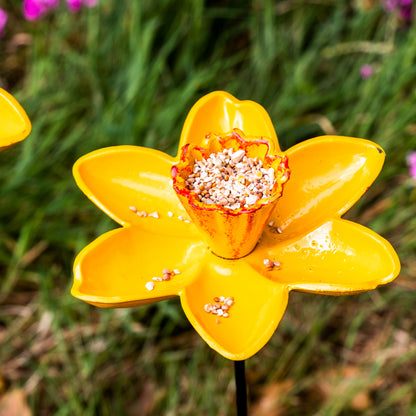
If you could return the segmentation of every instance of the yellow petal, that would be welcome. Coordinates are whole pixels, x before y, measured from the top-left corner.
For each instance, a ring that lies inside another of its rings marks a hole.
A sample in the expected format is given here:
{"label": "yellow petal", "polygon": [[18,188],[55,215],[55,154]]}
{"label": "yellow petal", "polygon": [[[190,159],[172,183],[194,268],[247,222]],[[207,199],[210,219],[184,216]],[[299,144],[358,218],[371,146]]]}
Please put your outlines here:
{"label": "yellow petal", "polygon": [[188,222],[189,218],[173,190],[171,182],[171,167],[174,159],[164,153],[151,149],[134,146],[116,146],[95,151],[82,157],[74,164],[73,173],[76,181],[81,190],[101,209],[121,225],[140,225],[141,229],[173,235],[196,235],[195,227]]}
{"label": "yellow petal", "polygon": [[179,146],[179,150],[187,143],[201,144],[207,134],[223,135],[237,128],[243,131],[245,135],[252,136],[263,136],[270,139],[270,153],[280,152],[280,150],[275,130],[268,114],[262,106],[252,101],[241,101],[226,92],[221,91],[217,91],[206,95],[196,102],[188,114],[182,130]]}
{"label": "yellow petal", "polygon": [[[386,240],[367,228],[355,223],[340,219],[330,221],[298,240],[294,239],[285,243],[279,242],[276,234],[266,230],[260,243],[253,254],[247,257],[248,262],[266,277],[276,282],[287,285],[291,289],[295,289],[312,292],[332,294],[349,294],[373,289],[382,284],[390,282],[399,274],[400,266],[398,257],[391,245]],[[281,263],[281,269],[267,271],[262,264],[264,257]]]}
{"label": "yellow petal", "polygon": [[[263,347],[271,337],[279,323],[287,306],[288,296],[288,288],[284,285],[275,283],[265,279],[248,266],[244,259],[238,260],[227,260],[208,254],[204,262],[204,267],[198,271],[198,277],[181,293],[181,300],[183,308],[190,322],[205,341],[215,350],[226,358],[234,360],[242,360],[250,357]],[[215,303],[214,297],[234,297],[234,303],[229,310],[229,317],[222,317],[205,311],[205,305]]]}
{"label": "yellow petal", "polygon": [[16,142],[20,141],[27,137],[31,130],[31,124],[27,115],[21,106],[12,95],[0,88],[0,148],[9,146]]}
{"label": "yellow petal", "polygon": [[334,136],[324,136],[303,142],[293,147],[286,152],[288,158],[291,175],[290,180],[286,183],[283,194],[277,203],[271,218],[283,231],[280,238],[285,240],[294,236],[310,231],[324,223],[327,219],[342,215],[359,199],[376,178],[382,167],[385,156],[384,151],[377,145],[370,141],[360,139]]}
{"label": "yellow petal", "polygon": [[[81,251],[74,262],[74,282],[71,294],[84,301],[100,307],[120,307],[141,305],[169,298],[179,294],[185,284],[189,284],[195,276],[199,263],[205,252],[205,246],[199,242],[180,236],[166,236],[145,231],[137,227],[130,227],[116,229],[101,236]],[[171,279],[167,281],[155,281],[153,277],[163,278],[163,269],[178,270],[179,274],[172,275]],[[150,282],[154,283],[154,288],[150,290],[145,286]]]}

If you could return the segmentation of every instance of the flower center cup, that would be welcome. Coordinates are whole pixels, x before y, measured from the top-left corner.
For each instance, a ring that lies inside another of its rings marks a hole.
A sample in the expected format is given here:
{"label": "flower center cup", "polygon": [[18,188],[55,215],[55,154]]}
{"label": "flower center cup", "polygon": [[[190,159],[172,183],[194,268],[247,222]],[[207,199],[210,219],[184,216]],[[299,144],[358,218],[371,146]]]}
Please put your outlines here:
{"label": "flower center cup", "polygon": [[201,230],[211,251],[220,257],[231,259],[243,258],[254,249],[273,210],[283,191],[283,186],[289,178],[288,159],[284,154],[269,155],[269,142],[263,138],[246,136],[239,130],[235,129],[230,133],[223,136],[212,134],[207,135],[202,145],[187,144],[181,150],[179,163],[172,167],[173,188],[194,224]]}

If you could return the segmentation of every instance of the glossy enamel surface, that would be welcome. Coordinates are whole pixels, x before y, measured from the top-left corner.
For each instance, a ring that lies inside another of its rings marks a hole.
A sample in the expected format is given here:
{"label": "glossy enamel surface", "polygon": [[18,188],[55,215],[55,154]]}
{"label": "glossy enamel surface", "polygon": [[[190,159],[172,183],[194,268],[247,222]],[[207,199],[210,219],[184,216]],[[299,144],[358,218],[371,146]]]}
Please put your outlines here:
{"label": "glossy enamel surface", "polygon": [[13,96],[6,91],[0,88],[0,150],[24,139],[28,136],[31,130],[31,124],[27,115],[21,106]]}
{"label": "glossy enamel surface", "polygon": [[[179,295],[180,291],[194,279],[196,270],[200,267],[200,262],[206,252],[205,245],[191,238],[163,235],[137,227],[127,227],[108,232],[103,235],[86,247],[80,255],[76,258],[74,266],[75,278],[72,294],[77,297],[92,304],[103,307],[135,306]],[[168,281],[156,282],[153,290],[149,291],[146,287],[146,283],[153,281],[153,277],[163,277],[163,269],[177,270],[181,273],[174,276]],[[88,275],[88,279],[83,278]]]}
{"label": "glossy enamel surface", "polygon": [[[155,150],[133,146],[118,146],[98,150],[82,157],[76,162],[73,168],[73,173],[76,181],[81,190],[104,212],[121,225],[126,226],[138,226],[144,230],[163,234],[178,235],[196,233],[195,226],[179,218],[190,220],[185,210],[179,202],[173,189],[170,174],[174,159],[163,153]],[[159,218],[149,217],[141,217],[132,211],[131,207],[135,207],[139,213],[145,211],[148,215],[157,212]]]}
{"label": "glossy enamel surface", "polygon": [[[193,223],[173,190],[171,167],[179,162],[179,157],[172,158],[158,151],[131,146],[123,146],[99,150],[83,157],[74,166],[74,175],[78,185],[88,197],[122,227],[101,236],[84,248],[75,260],[72,294],[78,298],[100,307],[121,307],[142,305],[180,295],[184,311],[190,322],[208,344],[225,357],[235,360],[245,359],[256,353],[270,338],[283,316],[291,289],[335,295],[361,292],[389,282],[399,274],[400,264],[396,253],[388,242],[367,228],[340,218],[357,200],[377,177],[384,160],[384,152],[375,144],[365,140],[333,136],[325,136],[304,142],[285,152],[290,168],[290,178],[270,217],[273,225],[266,225],[254,250],[244,257],[232,260],[214,256],[203,234]],[[204,143],[202,137],[217,129],[221,135],[235,128],[247,128],[250,134],[261,136],[270,135],[270,153],[275,154],[279,150],[268,114],[256,103],[238,101],[228,94],[217,91],[198,101],[187,117],[181,138],[181,146]],[[205,311],[205,305],[217,296],[232,296],[235,300],[228,318],[221,318]],[[154,290],[146,290],[146,283],[159,276],[164,268],[177,269],[182,272],[166,282],[156,282]],[[265,258],[281,262],[281,268],[266,270],[263,262]],[[247,229],[236,225],[231,233],[237,238],[247,238]],[[139,211],[158,212],[158,218],[139,216],[131,210],[132,205]],[[218,234],[224,231],[218,225]]]}
{"label": "glossy enamel surface", "polygon": [[183,127],[178,148],[178,152],[187,143],[201,144],[207,134],[211,133],[220,136],[226,134],[235,129],[241,130],[248,136],[266,137],[269,141],[271,153],[278,153],[280,150],[275,130],[271,120],[268,114],[263,107],[252,101],[241,101],[226,92],[218,91],[206,95],[196,102],[188,114]]}
{"label": "glossy enamel surface", "polygon": [[[272,282],[264,278],[253,269],[247,262],[221,259],[212,254],[208,254],[203,263],[205,265],[198,272],[197,278],[188,286],[184,290],[181,300],[184,311],[192,324],[207,343],[227,358],[237,360],[244,359],[254,354],[267,343],[278,325],[285,311],[288,299],[288,291],[285,285]],[[224,318],[205,311],[203,306],[212,302],[214,298],[219,296],[233,297],[235,302],[229,310],[229,317]]]}
{"label": "glossy enamel surface", "polygon": [[[281,244],[279,235],[267,227],[258,248],[247,258],[247,262],[255,268],[267,278],[281,284],[287,285],[290,289],[329,294],[344,294],[355,293],[376,288],[378,285],[387,283],[394,279],[400,267],[397,256],[390,244],[368,228],[355,223],[340,219],[333,219],[325,223],[318,228],[305,235],[300,235]],[[261,264],[263,258],[268,258],[274,261],[279,261],[282,265],[281,270],[268,272]]]}
{"label": "glossy enamel surface", "polygon": [[375,180],[382,167],[385,157],[384,151],[374,143],[366,140],[354,138],[335,136],[325,136],[308,140],[286,151],[291,169],[291,177],[285,187],[285,191],[278,202],[272,218],[283,232],[282,238],[286,239],[292,235],[302,234],[315,228],[325,222],[327,218],[338,217],[347,211],[362,195]]}

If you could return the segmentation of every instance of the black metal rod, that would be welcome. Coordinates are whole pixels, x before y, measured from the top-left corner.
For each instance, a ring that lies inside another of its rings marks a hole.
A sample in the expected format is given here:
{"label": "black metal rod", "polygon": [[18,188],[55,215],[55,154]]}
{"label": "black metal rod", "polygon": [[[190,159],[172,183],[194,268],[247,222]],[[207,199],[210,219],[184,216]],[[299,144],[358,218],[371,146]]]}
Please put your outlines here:
{"label": "black metal rod", "polygon": [[247,416],[247,391],[245,373],[245,361],[243,360],[241,361],[234,361],[235,380],[236,386],[236,396],[237,412],[237,416]]}

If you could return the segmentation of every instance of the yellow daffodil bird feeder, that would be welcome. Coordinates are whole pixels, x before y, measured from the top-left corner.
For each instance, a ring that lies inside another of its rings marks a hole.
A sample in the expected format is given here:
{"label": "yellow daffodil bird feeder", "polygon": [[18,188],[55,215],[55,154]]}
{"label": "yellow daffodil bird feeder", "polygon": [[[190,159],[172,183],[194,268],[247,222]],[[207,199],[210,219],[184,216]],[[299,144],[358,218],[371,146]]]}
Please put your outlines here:
{"label": "yellow daffodil bird feeder", "polygon": [[341,217],[363,194],[376,178],[383,165],[385,154],[379,145],[367,140],[337,136],[323,136],[304,141],[285,151],[281,151],[273,125],[265,109],[255,102],[238,100],[226,92],[218,91],[204,96],[192,107],[183,126],[177,155],[172,157],[157,150],[129,145],[104,148],[81,157],[74,165],[73,172],[78,186],[95,204],[121,226],[99,237],[80,252],[74,263],[73,296],[93,305],[109,308],[139,306],[179,296],[184,311],[191,324],[209,346],[228,359],[241,362],[256,353],[266,344],[276,329],[285,311],[290,291],[295,290],[333,295],[360,293],[392,281],[400,273],[399,259],[389,242],[369,229]]}

